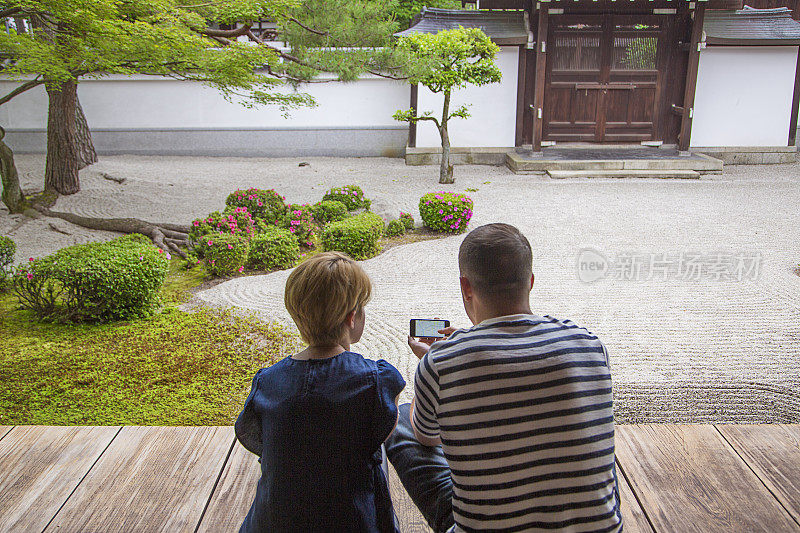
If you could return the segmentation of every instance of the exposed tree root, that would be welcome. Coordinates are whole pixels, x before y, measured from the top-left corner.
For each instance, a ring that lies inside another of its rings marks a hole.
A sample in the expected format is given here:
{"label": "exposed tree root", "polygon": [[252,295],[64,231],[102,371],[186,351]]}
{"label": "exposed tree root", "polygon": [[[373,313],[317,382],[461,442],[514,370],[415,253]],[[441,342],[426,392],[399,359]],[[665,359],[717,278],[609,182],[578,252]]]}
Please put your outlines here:
{"label": "exposed tree root", "polygon": [[59,218],[76,225],[91,229],[117,232],[126,234],[139,233],[149,237],[156,246],[175,253],[185,259],[187,254],[180,248],[187,244],[189,227],[165,223],[153,223],[134,218],[104,218],[86,217],[70,213],[53,211],[46,207],[39,205],[34,205],[35,209],[45,216]]}

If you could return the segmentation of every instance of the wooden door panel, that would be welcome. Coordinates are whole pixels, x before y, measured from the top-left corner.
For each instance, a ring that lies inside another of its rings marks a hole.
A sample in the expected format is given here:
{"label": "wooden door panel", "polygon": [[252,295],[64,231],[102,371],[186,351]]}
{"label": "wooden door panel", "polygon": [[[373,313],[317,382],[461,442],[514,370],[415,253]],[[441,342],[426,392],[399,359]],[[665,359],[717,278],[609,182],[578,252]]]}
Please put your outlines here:
{"label": "wooden door panel", "polygon": [[666,44],[664,39],[665,17],[649,15],[606,15],[555,15],[550,19],[543,119],[543,139],[557,141],[629,142],[655,139],[656,121],[664,66],[659,48]]}

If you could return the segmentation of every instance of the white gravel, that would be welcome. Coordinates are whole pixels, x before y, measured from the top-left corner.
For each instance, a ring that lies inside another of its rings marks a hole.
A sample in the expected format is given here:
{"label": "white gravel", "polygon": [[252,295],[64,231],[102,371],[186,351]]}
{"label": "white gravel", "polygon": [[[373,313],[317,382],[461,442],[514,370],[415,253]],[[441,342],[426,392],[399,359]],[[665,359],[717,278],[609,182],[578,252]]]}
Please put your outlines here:
{"label": "white gravel", "polygon": [[[800,422],[800,278],[792,271],[800,262],[800,164],[725,168],[725,174],[696,180],[618,180],[596,179],[551,180],[538,176],[516,176],[503,167],[456,166],[456,185],[444,188],[460,192],[474,188],[475,213],[471,226],[504,221],[520,227],[533,245],[536,281],[530,301],[535,312],[573,320],[599,335],[608,347],[612,360],[618,422]],[[274,159],[108,156],[81,173],[82,192],[59,200],[55,209],[96,216],[134,216],[148,220],[184,223],[222,207],[228,192],[240,187],[274,188],[294,203],[316,202],[332,185],[359,184],[380,214],[395,216],[402,210],[418,216],[417,201],[422,194],[439,189],[435,167],[409,167],[396,158],[305,158],[311,165],[298,168],[299,158]],[[363,339],[355,348],[367,356],[392,361],[411,384],[416,361],[404,342],[409,317],[441,316],[458,325],[469,325],[458,292],[456,254],[463,235],[396,247],[362,264],[374,282],[374,297],[367,309],[367,325]],[[594,248],[610,259],[620,254],[761,254],[758,278],[739,281],[685,280],[662,276],[634,281],[606,278],[588,285],[578,279],[576,261],[583,248]],[[205,303],[254,310],[266,319],[291,324],[281,302],[287,271],[235,279],[198,294]],[[0,234],[10,235],[18,244],[17,260],[44,255],[64,245],[113,237],[50,219],[29,221],[0,210]],[[42,157],[22,155],[17,158],[26,191],[41,187]],[[121,185],[101,178],[100,171],[128,179]],[[50,222],[72,235],[65,235],[49,229]]]}

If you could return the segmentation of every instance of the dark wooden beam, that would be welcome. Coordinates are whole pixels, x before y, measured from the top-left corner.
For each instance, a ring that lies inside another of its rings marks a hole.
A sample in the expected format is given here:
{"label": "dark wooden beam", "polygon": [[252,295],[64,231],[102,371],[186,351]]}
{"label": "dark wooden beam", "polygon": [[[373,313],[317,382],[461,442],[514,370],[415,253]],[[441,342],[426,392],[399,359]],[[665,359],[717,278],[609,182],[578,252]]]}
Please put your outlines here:
{"label": "dark wooden beam", "polygon": [[690,143],[691,129],[694,101],[697,82],[700,50],[699,51],[702,34],[705,10],[705,3],[698,2],[694,12],[688,62],[686,84],[684,95],[683,105],[684,111],[682,116],[679,143],[679,150],[688,150]]}
{"label": "dark wooden beam", "polygon": [[[412,84],[410,94],[410,107],[413,111],[415,116],[416,116],[418,108],[418,84]],[[417,126],[416,122],[409,122],[408,145],[410,147],[416,147],[416,140]]]}
{"label": "dark wooden beam", "polygon": [[800,48],[798,48],[798,56],[796,66],[795,81],[793,95],[789,133],[788,146],[794,146],[796,143],[797,126],[798,122],[798,107],[800,103]]}
{"label": "dark wooden beam", "polygon": [[541,151],[541,146],[543,131],[543,108],[545,85],[546,63],[546,44],[548,28],[548,9],[546,4],[539,3],[536,39],[536,62],[535,75],[533,112],[533,151]]}
{"label": "dark wooden beam", "polygon": [[516,113],[515,146],[521,146],[523,143],[523,133],[525,94],[526,68],[526,46],[519,46],[518,69],[518,79],[517,90]]}

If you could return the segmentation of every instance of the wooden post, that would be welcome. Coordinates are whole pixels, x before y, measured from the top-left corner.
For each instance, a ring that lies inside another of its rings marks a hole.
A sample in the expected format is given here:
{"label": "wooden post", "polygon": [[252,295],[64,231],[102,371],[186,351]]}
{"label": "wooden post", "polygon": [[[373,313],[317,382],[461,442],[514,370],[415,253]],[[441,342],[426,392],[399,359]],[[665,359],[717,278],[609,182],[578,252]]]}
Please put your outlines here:
{"label": "wooden post", "polygon": [[523,142],[524,102],[525,104],[526,76],[527,50],[525,45],[519,46],[518,71],[518,84],[517,91],[516,114],[515,141],[515,146],[521,146]]}
{"label": "wooden post", "polygon": [[690,139],[693,109],[698,73],[700,45],[702,35],[705,9],[705,2],[697,2],[693,18],[691,38],[685,90],[679,142],[679,150],[688,150],[690,144]]}
{"label": "wooden post", "polygon": [[[410,101],[410,107],[413,111],[415,116],[417,115],[418,101],[418,84],[411,84]],[[416,122],[412,121],[409,124],[408,143],[408,147],[416,147],[416,140],[417,126]]]}
{"label": "wooden post", "polygon": [[797,137],[796,139],[798,120],[798,107],[800,103],[800,47],[798,47],[798,56],[796,66],[795,81],[793,95],[789,133],[788,146],[794,146],[796,143]]}
{"label": "wooden post", "polygon": [[543,108],[545,84],[546,66],[546,44],[548,28],[548,10],[545,3],[538,2],[538,21],[536,39],[536,62],[533,107],[532,114],[533,112],[533,151],[541,151],[541,145],[543,133]]}

